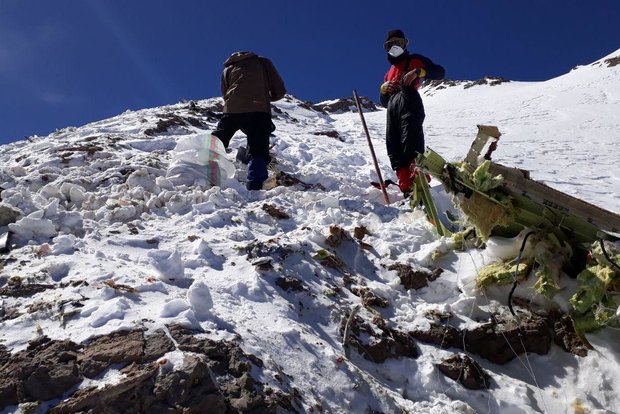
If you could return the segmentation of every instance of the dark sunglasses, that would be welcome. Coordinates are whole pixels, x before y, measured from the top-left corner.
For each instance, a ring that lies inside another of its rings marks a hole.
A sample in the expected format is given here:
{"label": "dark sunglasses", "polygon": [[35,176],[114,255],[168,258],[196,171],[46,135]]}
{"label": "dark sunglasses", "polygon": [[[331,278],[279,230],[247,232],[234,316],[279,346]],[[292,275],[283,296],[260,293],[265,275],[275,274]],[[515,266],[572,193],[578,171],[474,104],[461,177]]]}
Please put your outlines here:
{"label": "dark sunglasses", "polygon": [[387,52],[388,51],[394,46],[398,46],[404,49],[406,45],[406,40],[404,39],[392,39],[387,41],[384,44],[384,48]]}

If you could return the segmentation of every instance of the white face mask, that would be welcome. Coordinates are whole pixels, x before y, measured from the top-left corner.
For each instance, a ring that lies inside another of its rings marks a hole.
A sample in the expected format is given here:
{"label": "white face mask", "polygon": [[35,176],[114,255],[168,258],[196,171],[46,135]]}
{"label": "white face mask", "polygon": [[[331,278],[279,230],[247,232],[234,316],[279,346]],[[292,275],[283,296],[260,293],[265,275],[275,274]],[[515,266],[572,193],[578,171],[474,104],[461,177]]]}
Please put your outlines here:
{"label": "white face mask", "polygon": [[389,49],[388,53],[390,56],[395,58],[403,54],[404,53],[404,49],[396,44]]}

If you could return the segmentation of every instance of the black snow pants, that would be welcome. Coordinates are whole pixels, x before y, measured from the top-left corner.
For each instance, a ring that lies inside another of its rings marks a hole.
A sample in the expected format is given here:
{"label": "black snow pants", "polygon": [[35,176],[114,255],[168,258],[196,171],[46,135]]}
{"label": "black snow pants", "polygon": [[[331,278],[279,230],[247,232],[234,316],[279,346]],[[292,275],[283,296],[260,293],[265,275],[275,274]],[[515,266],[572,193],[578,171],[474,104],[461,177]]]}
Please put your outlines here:
{"label": "black snow pants", "polygon": [[218,123],[216,129],[212,134],[220,139],[226,148],[228,148],[232,136],[240,129],[247,137],[248,152],[250,156],[248,167],[248,188],[253,189],[259,189],[268,176],[267,165],[270,161],[269,150],[269,138],[275,127],[271,120],[271,114],[263,112],[251,112],[247,113],[225,113]]}
{"label": "black snow pants", "polygon": [[393,170],[407,166],[414,160],[418,153],[423,153],[425,149],[425,145],[423,127],[425,116],[422,100],[417,90],[408,87],[407,90],[402,90],[391,96],[387,108],[386,148]]}

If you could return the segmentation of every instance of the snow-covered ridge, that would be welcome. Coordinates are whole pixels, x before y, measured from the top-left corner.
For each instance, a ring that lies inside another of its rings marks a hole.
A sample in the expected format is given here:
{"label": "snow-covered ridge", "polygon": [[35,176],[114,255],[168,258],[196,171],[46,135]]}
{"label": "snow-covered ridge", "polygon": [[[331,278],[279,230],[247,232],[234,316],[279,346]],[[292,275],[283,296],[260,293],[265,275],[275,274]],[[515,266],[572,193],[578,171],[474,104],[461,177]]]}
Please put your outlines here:
{"label": "snow-covered ridge", "polygon": [[[33,338],[69,339],[86,348],[94,337],[128,331],[138,344],[155,335],[173,342],[156,375],[176,371],[212,341],[233,343],[246,354],[261,360],[244,366],[261,386],[292,396],[291,412],[329,412],[496,413],[563,412],[577,408],[599,413],[619,410],[618,333],[610,329],[587,337],[596,349],[585,357],[575,356],[550,343],[548,355],[527,343],[533,354],[502,354],[509,362],[480,358],[484,351],[464,338],[491,329],[485,322],[503,312],[507,288],[478,292],[473,284],[478,267],[498,259],[485,251],[450,252],[450,241],[438,238],[421,211],[411,211],[396,191],[390,188],[391,205],[384,205],[381,193],[367,184],[376,178],[357,113],[344,110],[329,112],[290,96],[274,105],[275,133],[271,140],[277,186],[267,191],[249,192],[244,188],[245,166],[237,162],[236,176],[222,187],[176,186],[165,177],[173,149],[179,138],[213,129],[222,106],[219,98],[127,112],[113,118],[0,147],[0,217],[7,217],[0,230],[13,229],[8,251],[0,254],[1,328],[0,359],[25,349]],[[501,163],[531,170],[534,178],[613,211],[620,211],[617,140],[620,86],[617,67],[589,67],[546,82],[516,82],[424,91],[427,118],[425,125],[427,144],[450,160],[464,157],[479,124],[495,124],[504,134],[494,155]],[[443,375],[435,366],[456,353],[467,342],[468,352],[490,377],[492,389],[473,392]],[[365,116],[385,178],[393,178],[382,142],[385,131],[385,110],[367,111]],[[419,340],[437,320],[454,342],[449,348]],[[342,345],[344,323],[358,304],[360,310],[352,325],[353,350],[349,355]],[[126,375],[111,365],[95,381],[116,383]],[[41,406],[40,412],[74,393],[72,387]],[[538,304],[527,283],[519,286],[517,295]],[[232,141],[229,159],[246,140],[241,132]],[[536,320],[531,326],[541,335],[549,331]],[[14,403],[4,405],[5,412],[18,411]],[[345,100],[318,104],[325,106],[352,102]],[[77,377],[82,388],[93,383]],[[432,256],[446,255],[434,263]]]}

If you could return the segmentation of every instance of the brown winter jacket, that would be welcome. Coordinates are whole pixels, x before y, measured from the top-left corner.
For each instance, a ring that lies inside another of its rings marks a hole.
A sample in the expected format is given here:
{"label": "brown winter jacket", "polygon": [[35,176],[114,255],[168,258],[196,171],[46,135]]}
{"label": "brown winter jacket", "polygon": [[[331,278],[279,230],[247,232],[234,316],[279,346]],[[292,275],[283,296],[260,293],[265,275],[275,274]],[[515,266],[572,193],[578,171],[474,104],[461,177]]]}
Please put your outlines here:
{"label": "brown winter jacket", "polygon": [[225,68],[221,77],[221,88],[225,103],[224,108],[224,113],[271,112],[270,102],[279,100],[285,95],[286,91],[283,81],[271,61],[252,52],[236,52],[227,59],[224,63]]}

